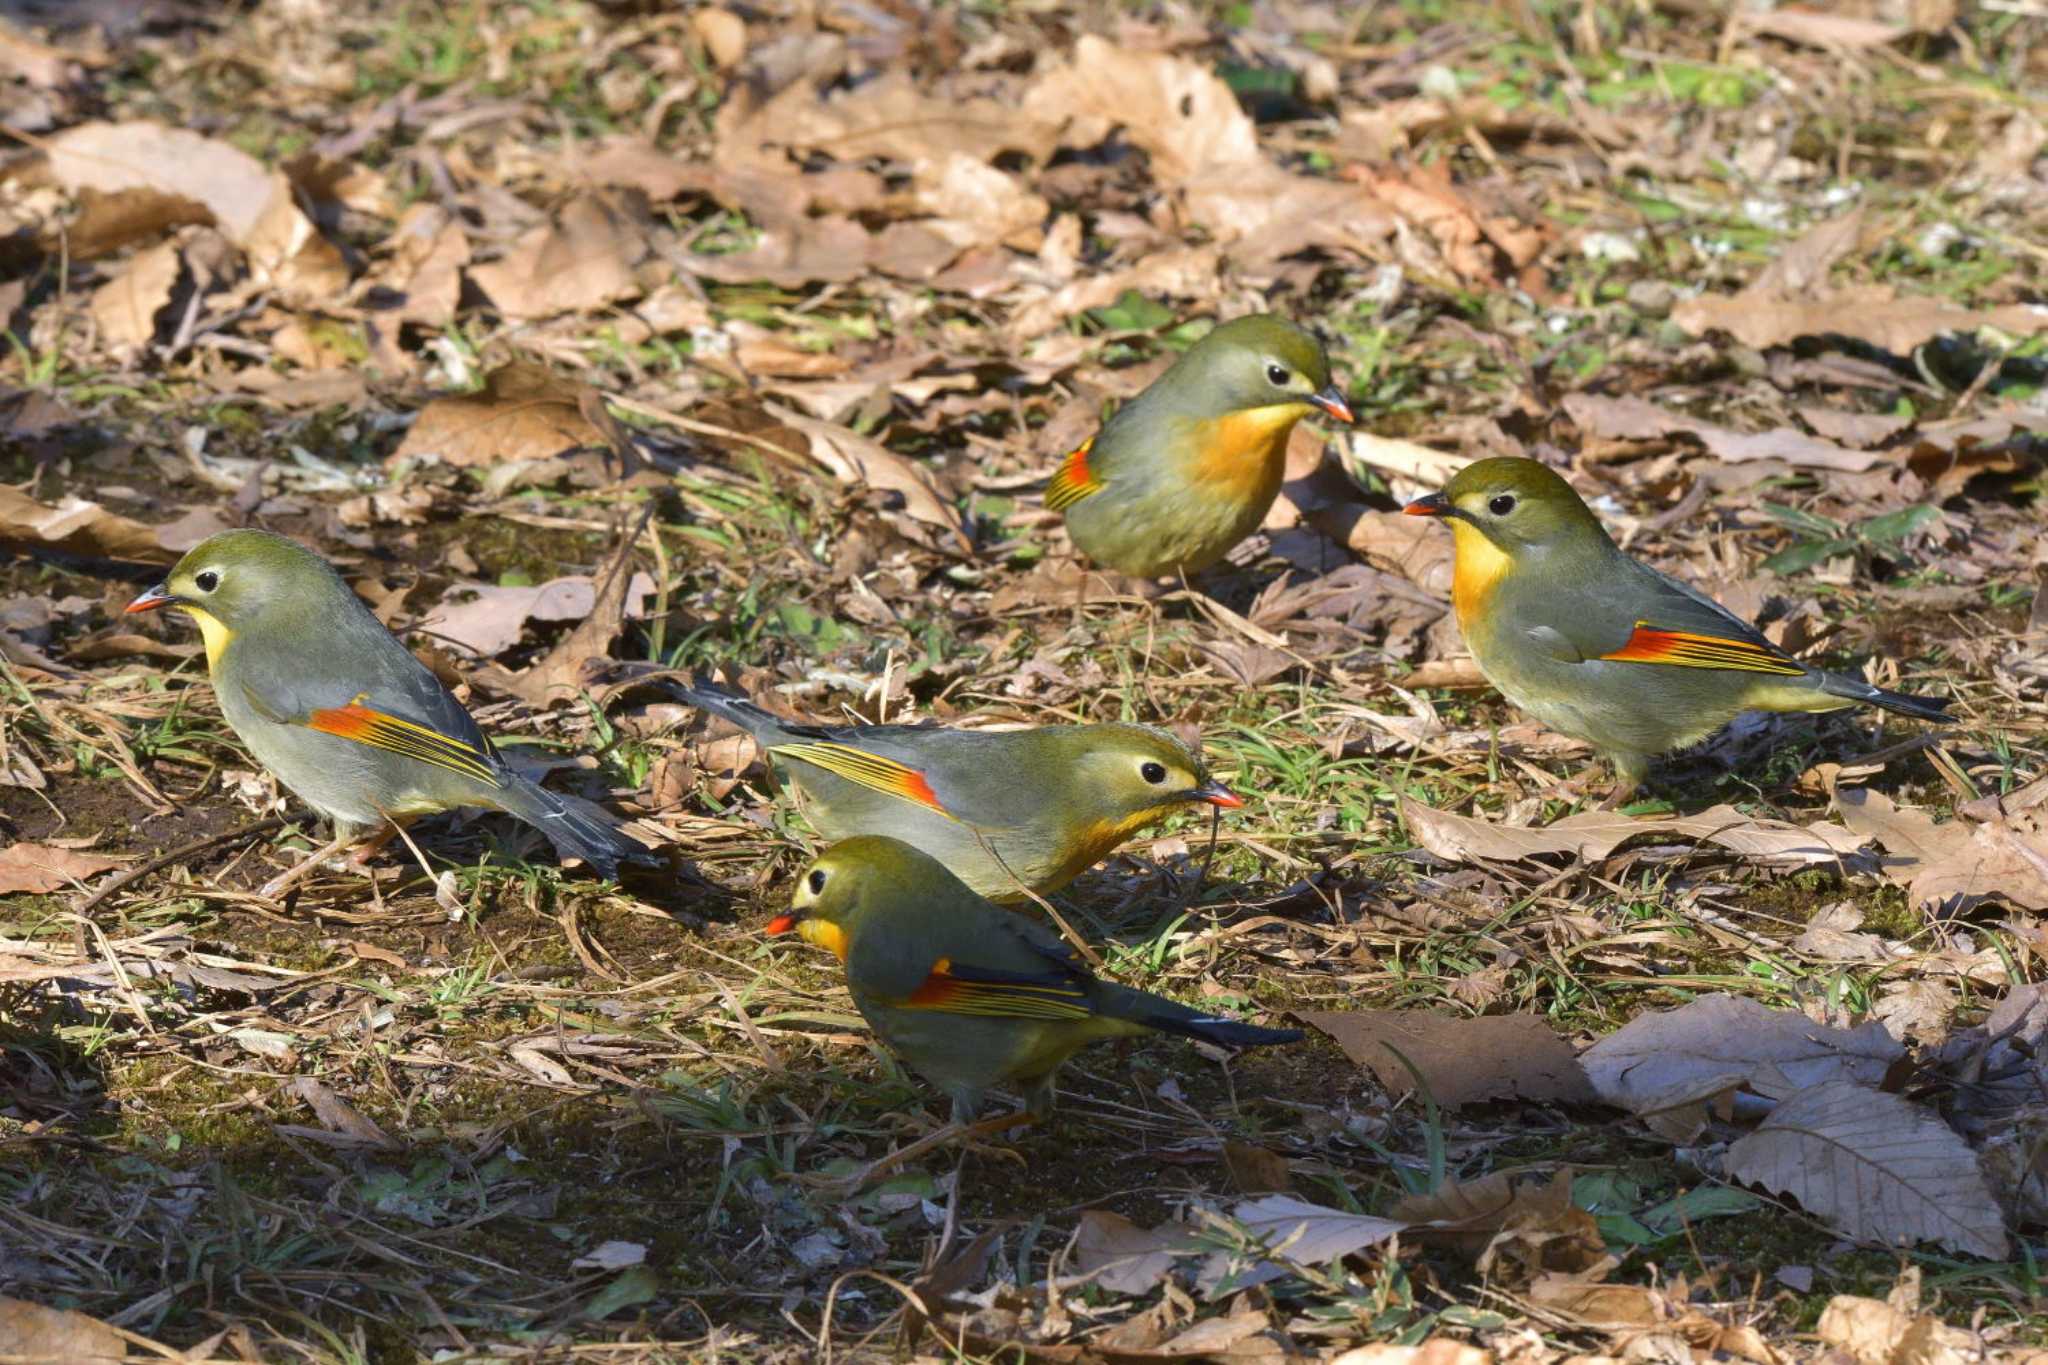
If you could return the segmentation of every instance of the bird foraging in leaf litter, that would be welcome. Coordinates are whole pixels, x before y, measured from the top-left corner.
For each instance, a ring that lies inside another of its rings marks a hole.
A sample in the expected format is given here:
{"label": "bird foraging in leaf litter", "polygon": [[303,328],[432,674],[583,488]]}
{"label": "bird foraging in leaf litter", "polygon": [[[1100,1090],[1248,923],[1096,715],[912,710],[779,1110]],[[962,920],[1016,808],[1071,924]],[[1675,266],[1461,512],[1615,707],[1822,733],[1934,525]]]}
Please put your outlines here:
{"label": "bird foraging in leaf litter", "polygon": [[861,837],[833,845],[802,874],[789,911],[768,923],[768,934],[796,933],[842,960],[853,1001],[880,1039],[954,1101],[956,1121],[971,1119],[987,1089],[1004,1084],[1021,1090],[1029,1117],[1042,1120],[1054,1107],[1056,1071],[1072,1054],[1093,1041],[1160,1031],[1234,1048],[1299,1041],[1301,1032],[1253,1026],[1094,977],[1072,948],[1034,920],[996,907],[971,891],[938,861],[891,837]]}
{"label": "bird foraging in leaf litter", "polygon": [[1612,758],[1618,782],[1606,805],[1616,805],[1641,783],[1653,757],[1699,742],[1742,711],[1823,712],[1866,704],[1936,723],[1946,721],[1947,700],[1882,689],[1854,676],[1823,670],[1795,660],[1714,600],[1623,553],[1565,479],[1534,459],[1499,457],[1477,462],[1460,471],[1442,491],[1409,503],[1406,513],[1449,519],[1454,539],[1453,603],[1457,621],[1481,671],[1509,701],[1564,734],[1587,741]]}
{"label": "bird foraging in leaf litter", "polygon": [[1212,565],[1261,524],[1279,492],[1289,437],[1300,419],[1318,411],[1348,425],[1353,413],[1332,383],[1325,348],[1310,332],[1276,315],[1254,315],[1223,323],[1202,337],[1148,388],[1117,410],[1094,437],[1066,457],[1046,488],[1045,506],[1063,514],[1076,549],[1098,565],[1136,576],[1191,575]]}
{"label": "bird foraging in leaf litter", "polygon": [[436,676],[387,630],[325,560],[290,539],[254,529],[215,534],[185,554],[162,582],[127,605],[129,613],[175,608],[198,624],[221,713],[258,762],[335,827],[335,842],[264,887],[274,897],[333,852],[380,828],[372,850],[395,832],[394,822],[463,806],[502,810],[542,831],[562,857],[579,857],[609,879],[622,861],[659,862],[592,803],[548,791],[512,770]]}
{"label": "bird foraging in leaf litter", "polygon": [[930,725],[811,726],[786,721],[741,698],[708,686],[668,683],[679,696],[747,731],[799,789],[809,820],[829,840],[874,834],[896,837],[938,858],[978,895],[1005,902],[1053,892],[1102,859],[1143,827],[1193,803],[1234,810],[1243,801],[1210,776],[1202,760],[1175,736],[1146,726],[1112,723],[1005,730],[962,730]]}

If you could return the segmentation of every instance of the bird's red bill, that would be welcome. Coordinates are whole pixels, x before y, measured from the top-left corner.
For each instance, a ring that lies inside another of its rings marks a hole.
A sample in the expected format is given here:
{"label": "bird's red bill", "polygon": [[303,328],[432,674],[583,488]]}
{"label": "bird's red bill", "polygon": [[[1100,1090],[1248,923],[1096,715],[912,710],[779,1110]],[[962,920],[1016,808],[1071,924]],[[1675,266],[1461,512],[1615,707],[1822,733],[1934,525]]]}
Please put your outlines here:
{"label": "bird's red bill", "polygon": [[153,611],[172,603],[173,598],[160,583],[138,596],[125,606],[123,614],[129,614]]}
{"label": "bird's red bill", "polygon": [[1067,455],[1049,482],[1043,501],[1049,510],[1061,511],[1102,488],[1101,481],[1092,474],[1089,463],[1094,437],[1090,438]]}
{"label": "bird's red bill", "polygon": [[772,752],[782,758],[806,763],[873,790],[911,802],[952,818],[924,775],[906,765],[853,746],[826,741],[776,745]]}
{"label": "bird's red bill", "polygon": [[311,729],[416,759],[493,786],[500,785],[498,777],[479,750],[462,741],[354,701],[346,706],[312,711],[305,722]]}
{"label": "bird's red bill", "polygon": [[764,927],[765,934],[769,936],[782,936],[794,931],[798,924],[798,917],[792,913],[785,912],[774,917]]}
{"label": "bird's red bill", "polygon": [[1657,629],[1645,621],[1636,623],[1628,642],[1620,649],[1599,657],[1605,660],[1674,666],[1758,672],[1786,676],[1803,676],[1806,668],[1767,645],[1745,639]]}

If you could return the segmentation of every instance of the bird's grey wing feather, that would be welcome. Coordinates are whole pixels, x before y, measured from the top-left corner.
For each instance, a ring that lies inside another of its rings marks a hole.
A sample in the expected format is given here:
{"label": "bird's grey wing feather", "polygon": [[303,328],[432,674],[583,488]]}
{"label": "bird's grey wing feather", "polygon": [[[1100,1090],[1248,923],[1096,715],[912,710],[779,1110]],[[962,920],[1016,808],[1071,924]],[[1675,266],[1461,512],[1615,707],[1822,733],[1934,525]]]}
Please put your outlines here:
{"label": "bird's grey wing feather", "polygon": [[361,619],[343,619],[312,642],[296,641],[287,652],[267,647],[261,637],[237,639],[235,649],[242,654],[234,675],[250,705],[262,716],[282,723],[307,724],[320,712],[358,705],[444,736],[489,757],[491,746],[471,717],[434,674],[364,609]]}

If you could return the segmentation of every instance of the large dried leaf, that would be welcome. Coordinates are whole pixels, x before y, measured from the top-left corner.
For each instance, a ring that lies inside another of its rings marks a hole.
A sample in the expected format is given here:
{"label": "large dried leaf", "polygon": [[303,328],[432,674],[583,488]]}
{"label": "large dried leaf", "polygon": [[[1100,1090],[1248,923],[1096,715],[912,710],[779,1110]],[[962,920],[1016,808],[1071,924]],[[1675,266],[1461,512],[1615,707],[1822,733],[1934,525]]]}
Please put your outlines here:
{"label": "large dried leaf", "polygon": [[1301,1011],[1299,1018],[1333,1038],[1352,1061],[1367,1068],[1390,1094],[1403,1095],[1414,1089],[1414,1078],[1393,1050],[1397,1049],[1420,1071],[1435,1101],[1450,1108],[1502,1098],[1582,1104],[1596,1097],[1570,1046],[1539,1016],[1529,1014],[1463,1017],[1408,1011]]}
{"label": "large dried leaf", "polygon": [[1587,393],[1566,395],[1563,409],[1586,435],[1612,440],[1646,441],[1683,434],[1698,440],[1714,456],[1731,463],[1770,459],[1798,466],[1856,472],[1871,468],[1887,458],[1872,451],[1847,449],[1832,442],[1783,427],[1756,433],[1744,433],[1664,410],[1646,400],[1631,397],[1613,398]]}
{"label": "large dried leaf", "polygon": [[1977,823],[1959,819],[1938,823],[1923,810],[1898,806],[1881,792],[1862,788],[1841,788],[1834,798],[1845,825],[1862,837],[1876,840],[1886,852],[1879,865],[1887,878],[1906,887],[1913,906],[1965,907],[1997,897],[2027,909],[2048,909],[2048,840],[2038,827],[2036,812],[2028,812]]}
{"label": "large dried leaf", "polygon": [[108,195],[141,189],[202,204],[229,239],[244,252],[258,280],[284,292],[327,302],[347,283],[347,268],[337,248],[323,237],[297,205],[290,179],[229,144],[194,132],[145,121],[118,123],[88,123],[55,136],[49,143],[49,170],[54,181],[75,193],[89,189]]}
{"label": "large dried leaf", "polygon": [[82,1313],[46,1307],[11,1297],[0,1296],[0,1357],[17,1360],[63,1362],[73,1365],[93,1365],[97,1362],[130,1360],[126,1339],[108,1324]]}
{"label": "large dried leaf", "polygon": [[1050,125],[1068,122],[1060,140],[1071,146],[1088,147],[1101,142],[1111,127],[1122,127],[1130,141],[1149,155],[1155,182],[1173,189],[1201,172],[1262,164],[1255,128],[1229,86],[1202,64],[1166,53],[1129,51],[1093,34],[1084,34],[1076,43],[1071,62],[1054,62],[1027,94],[1022,105],[1025,116]]}
{"label": "large dried leaf", "polygon": [[89,309],[104,343],[120,351],[137,347],[155,338],[158,314],[169,304],[181,270],[181,258],[176,245],[165,241],[137,253],[94,291]]}
{"label": "large dried leaf", "polygon": [[1171,1271],[1175,1258],[1193,1250],[1186,1227],[1170,1224],[1158,1229],[1143,1229],[1124,1216],[1107,1210],[1084,1210],[1075,1233],[1074,1268],[1078,1273],[1091,1277],[1108,1292],[1135,1295],[1148,1293]]}
{"label": "large dried leaf", "polygon": [[18,841],[0,850],[0,894],[24,893],[44,894],[72,887],[87,878],[119,865],[120,859],[97,854]]}
{"label": "large dried leaf", "polygon": [[631,470],[635,458],[631,442],[595,389],[532,362],[515,360],[490,371],[480,392],[437,398],[421,409],[404,439],[386,461],[393,468],[406,459],[426,457],[465,467],[544,460],[593,446],[611,452],[621,470]]}
{"label": "large dried leaf", "polygon": [[[1747,997],[1725,994],[1702,997],[1675,1010],[1641,1014],[1582,1053],[1578,1061],[1601,1100],[1640,1116],[1666,1116],[1678,1127],[1677,1115],[1721,1092],[1740,1087],[1777,1100],[1829,1081],[1842,1080],[1875,1086],[1905,1050],[1878,1022],[1867,1022],[1850,1031],[1817,1024],[1795,1011],[1770,1009]],[[1704,1111],[1696,1111],[1693,1132],[1704,1119]]]}
{"label": "large dried leaf", "polygon": [[516,319],[543,319],[563,313],[591,311],[642,292],[635,268],[649,251],[641,213],[611,196],[590,193],[571,200],[555,221],[526,233],[501,260],[469,269],[469,278],[504,315]]}
{"label": "large dried leaf", "polygon": [[178,556],[161,538],[159,530],[108,510],[98,504],[67,494],[54,506],[40,503],[19,489],[0,484],[0,541],[44,546],[83,556],[170,564]]}
{"label": "large dried leaf", "polygon": [[1967,1143],[1932,1112],[1897,1096],[1838,1078],[1802,1088],[1781,1104],[1757,1131],[1733,1143],[1726,1154],[1729,1177],[1785,1194],[1850,1238],[1863,1243],[1898,1246],[1929,1242],[1957,1251],[1999,1260],[2010,1246],[2000,1210]]}
{"label": "large dried leaf", "polygon": [[1230,1216],[1252,1235],[1262,1241],[1270,1253],[1303,1265],[1320,1265],[1383,1243],[1404,1229],[1405,1222],[1327,1208],[1286,1194],[1275,1194],[1237,1204]]}
{"label": "large dried leaf", "polygon": [[1973,331],[1986,325],[2026,336],[2048,327],[2048,308],[2018,304],[1975,311],[1942,299],[1927,297],[1900,298],[1890,285],[1865,284],[1833,289],[1826,283],[1830,266],[1857,246],[1863,220],[1861,207],[1816,225],[1784,249],[1778,261],[1766,267],[1750,285],[1733,295],[1704,295],[1682,301],[1671,311],[1672,322],[1696,336],[1717,328],[1756,348],[1784,345],[1803,337],[1841,334],[1902,355],[1943,333]]}
{"label": "large dried leaf", "polygon": [[1404,796],[1400,804],[1401,813],[1417,843],[1434,855],[1456,863],[1483,859],[1507,861],[1564,853],[1588,860],[1603,859],[1624,843],[1637,836],[1676,837],[1707,841],[1761,862],[1800,865],[1816,863],[1834,864],[1863,845],[1865,837],[1823,821],[1805,827],[1746,815],[1725,804],[1693,816],[1637,818],[1611,812],[1585,811],[1539,828],[1513,827],[1433,809]]}
{"label": "large dried leaf", "polygon": [[902,495],[904,512],[913,520],[935,529],[934,546],[965,556],[973,549],[960,525],[958,515],[940,493],[932,476],[920,465],[888,449],[879,442],[837,424],[814,419],[772,403],[764,406],[781,423],[803,434],[809,440],[811,457],[844,483],[867,486]]}

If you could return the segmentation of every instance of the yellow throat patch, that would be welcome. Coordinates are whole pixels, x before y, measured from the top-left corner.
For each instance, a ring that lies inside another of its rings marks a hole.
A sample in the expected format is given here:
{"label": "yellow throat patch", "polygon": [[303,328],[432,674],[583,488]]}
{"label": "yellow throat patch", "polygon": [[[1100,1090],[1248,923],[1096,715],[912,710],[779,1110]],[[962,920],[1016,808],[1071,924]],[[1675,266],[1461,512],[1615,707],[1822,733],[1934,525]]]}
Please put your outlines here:
{"label": "yellow throat patch", "polygon": [[217,669],[222,655],[234,637],[234,633],[214,616],[200,608],[179,602],[179,607],[196,623],[201,633],[204,650],[210,670]]}
{"label": "yellow throat patch", "polygon": [[1469,636],[1494,589],[1511,567],[1513,561],[1478,529],[1462,519],[1450,518],[1454,547],[1453,603],[1461,630]]}
{"label": "yellow throat patch", "polygon": [[847,956],[848,946],[843,929],[839,925],[817,917],[804,917],[797,925],[798,935],[811,944],[825,948],[830,951],[843,963]]}
{"label": "yellow throat patch", "polygon": [[1198,449],[1193,471],[1200,482],[1246,500],[1264,496],[1267,487],[1277,488],[1283,468],[1285,449],[1294,426],[1314,408],[1307,403],[1289,402],[1242,410],[1200,424],[1194,429]]}

